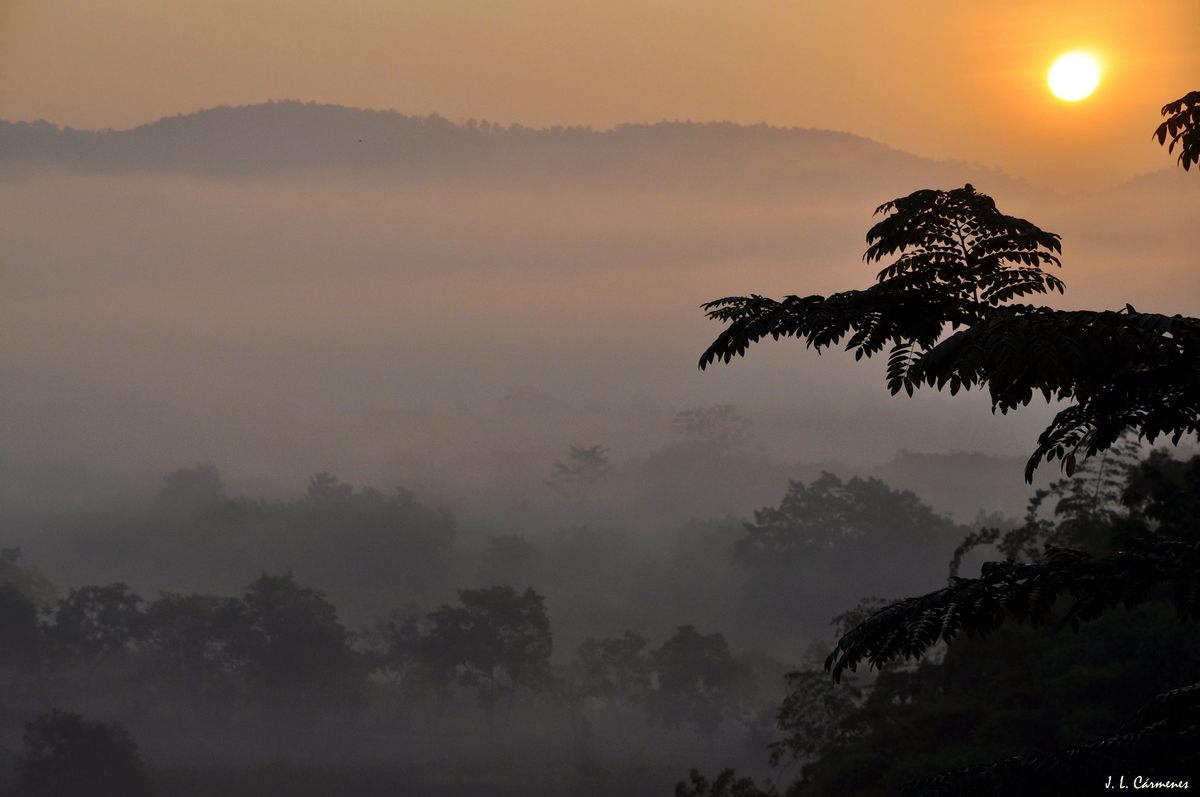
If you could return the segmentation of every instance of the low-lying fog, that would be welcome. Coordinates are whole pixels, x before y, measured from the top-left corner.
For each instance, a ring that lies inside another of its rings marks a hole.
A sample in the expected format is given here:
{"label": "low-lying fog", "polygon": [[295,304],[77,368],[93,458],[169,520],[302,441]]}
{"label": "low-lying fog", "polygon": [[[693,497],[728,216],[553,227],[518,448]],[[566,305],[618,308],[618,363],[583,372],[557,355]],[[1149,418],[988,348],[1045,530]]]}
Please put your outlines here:
{"label": "low-lying fog", "polygon": [[[1033,488],[1022,483],[1023,462],[1055,408],[1040,403],[1007,416],[991,414],[984,394],[888,396],[881,360],[861,363],[835,350],[819,356],[793,341],[764,342],[740,360],[698,371],[698,356],[721,329],[699,306],[724,295],[825,293],[868,285],[878,268],[860,260],[876,205],[918,189],[974,185],[1008,211],[1064,236],[1062,305],[1199,314],[1200,182],[1174,169],[1096,194],[1063,196],[972,165],[922,160],[843,133],[677,124],[606,131],[501,129],[286,103],[179,117],[127,133],[87,134],[41,126],[0,124],[0,541],[52,582],[47,602],[85,584],[125,583],[149,604],[165,592],[241,596],[265,571],[323,591],[364,650],[392,611],[423,617],[466,590],[506,584],[544,597],[556,667],[570,667],[582,642],[636,632],[658,650],[684,625],[717,635],[758,679],[766,732],[782,674],[829,640],[829,620],[868,595],[894,597],[940,586],[951,551],[971,529],[1020,517]],[[751,559],[744,524],[782,501],[791,483],[869,503],[900,530],[892,543],[880,528],[852,555],[787,571]],[[158,762],[187,761],[200,726],[137,709],[130,695],[101,698],[60,681],[58,697],[141,730]],[[339,735],[339,744],[372,760],[406,749],[437,760],[440,739],[484,733],[470,701],[451,705],[449,727],[404,719],[399,747]],[[630,735],[604,727],[610,756],[648,765],[665,787],[685,774],[694,736],[648,725],[630,733],[652,753],[630,754]],[[516,712],[514,744],[535,760],[546,727],[572,728],[557,741],[578,752],[589,738],[574,704],[538,699]],[[253,747],[251,723],[204,748],[213,760],[317,756],[323,740]],[[711,760],[761,760],[762,737],[707,736]],[[594,793],[633,788],[618,777]],[[432,696],[414,716],[431,717]],[[1038,485],[1058,475],[1044,465]]]}
{"label": "low-lying fog", "polygon": [[[1185,313],[1196,304],[1196,184],[1176,169],[1103,194],[1062,197],[968,165],[921,160],[844,134],[698,125],[623,128],[610,133],[505,131],[437,125],[389,134],[386,115],[279,104],[172,119],[134,132],[86,136],[10,126],[0,196],[2,254],[3,496],[20,504],[36,493],[145,489],[170,468],[213,463],[239,492],[283,496],[302,489],[308,475],[327,469],[353,482],[426,488],[463,500],[537,459],[539,472],[570,444],[604,444],[619,461],[668,445],[673,415],[693,407],[729,402],[753,422],[758,442],[783,461],[879,465],[903,450],[1024,455],[1050,411],[1039,405],[1008,418],[990,416],[984,396],[891,398],[883,387],[882,362],[858,363],[835,352],[818,357],[793,343],[762,344],[745,360],[699,372],[697,357],[719,330],[698,308],[703,301],[738,294],[824,293],[868,284],[878,267],[860,261],[875,206],[917,188],[974,184],[1009,211],[1064,236],[1064,306],[1123,307]],[[720,509],[745,511],[753,500]]]}

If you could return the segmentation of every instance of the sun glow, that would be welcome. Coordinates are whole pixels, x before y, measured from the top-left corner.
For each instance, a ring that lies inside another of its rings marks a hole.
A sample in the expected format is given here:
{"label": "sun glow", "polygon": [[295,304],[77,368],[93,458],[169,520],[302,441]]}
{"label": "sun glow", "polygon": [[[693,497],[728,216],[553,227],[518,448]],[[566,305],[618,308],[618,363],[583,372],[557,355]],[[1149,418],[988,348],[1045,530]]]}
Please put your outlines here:
{"label": "sun glow", "polygon": [[1065,101],[1073,102],[1081,100],[1091,95],[1099,83],[1100,73],[1095,61],[1086,55],[1079,53],[1070,53],[1059,58],[1051,67],[1048,77],[1049,86],[1053,94]]}

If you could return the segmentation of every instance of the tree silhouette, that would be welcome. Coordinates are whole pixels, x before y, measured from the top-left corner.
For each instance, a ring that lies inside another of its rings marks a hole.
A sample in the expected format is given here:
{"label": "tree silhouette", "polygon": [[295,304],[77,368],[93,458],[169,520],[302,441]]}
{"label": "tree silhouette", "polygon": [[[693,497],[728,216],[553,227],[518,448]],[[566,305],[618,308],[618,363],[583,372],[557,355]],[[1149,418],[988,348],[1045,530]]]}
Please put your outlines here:
{"label": "tree silhouette", "polygon": [[1200,546],[1190,542],[1151,542],[1135,539],[1128,541],[1125,551],[1112,557],[1096,558],[1078,550],[1049,546],[1043,563],[986,562],[978,579],[954,578],[950,586],[929,594],[897,602],[878,611],[844,635],[825,663],[836,682],[847,668],[853,671],[864,659],[876,668],[898,658],[915,659],[939,641],[950,642],[960,633],[985,636],[1011,616],[1019,622],[1029,620],[1036,628],[1050,617],[1060,597],[1070,596],[1072,601],[1061,623],[1075,628],[1121,605],[1130,609],[1151,598],[1159,587],[1169,586],[1181,621],[1200,620]]}
{"label": "tree silhouette", "polygon": [[42,644],[37,607],[30,598],[12,583],[0,584],[0,667],[29,665],[37,661],[42,651]]}
{"label": "tree silhouette", "polygon": [[56,589],[53,583],[35,568],[25,567],[18,564],[21,557],[21,548],[0,548],[0,584],[12,584],[27,596],[39,607],[51,606],[57,597]]}
{"label": "tree silhouette", "polygon": [[507,698],[507,710],[511,711],[513,700],[520,689],[541,690],[552,682],[550,659],[552,648],[552,635],[543,597],[530,588],[519,594],[511,586],[496,586],[484,589],[459,591],[460,602],[468,613],[471,636],[470,656],[465,663],[465,679],[476,687],[479,702],[492,726],[495,706],[503,698]]}
{"label": "tree silhouette", "polygon": [[68,664],[85,664],[90,670],[102,661],[123,654],[142,637],[144,615],[139,611],[143,600],[122,583],[115,583],[105,586],[87,586],[69,591],[67,598],[59,602],[54,614],[50,634],[56,653],[62,662]]}
{"label": "tree silhouette", "polygon": [[1147,529],[1144,533],[1163,539],[1172,539],[1200,543],[1200,457],[1194,457],[1187,461],[1179,461],[1157,450],[1131,469],[1121,500],[1127,505],[1137,507]]}
{"label": "tree silhouette", "polygon": [[809,485],[793,481],[778,507],[768,507],[754,512],[755,523],[745,523],[746,536],[735,545],[735,558],[745,562],[782,562],[790,564],[837,553],[847,558],[860,556],[865,546],[878,546],[883,538],[909,546],[944,536],[959,529],[952,521],[936,513],[912,492],[894,490],[878,479],[853,477],[847,483],[827,471]]}
{"label": "tree silhouette", "polygon": [[683,626],[652,655],[658,687],[649,697],[648,707],[652,717],[668,727],[689,724],[711,745],[717,731],[724,722],[739,715],[755,691],[754,675],[749,667],[733,658],[722,634],[701,635],[692,625]]}
{"label": "tree silhouette", "polygon": [[[1064,288],[1043,266],[1058,265],[1059,239],[1026,221],[1001,214],[993,201],[970,186],[950,191],[922,190],[878,207],[883,219],[868,232],[867,262],[895,257],[869,289],[775,301],[756,295],[715,300],[704,306],[710,317],[730,324],[700,358],[701,369],[717,360],[729,361],[763,338],[798,337],[817,350],[842,342],[861,359],[891,346],[886,377],[892,394],[927,385],[952,391],[986,386],[995,409],[1005,412],[1028,404],[1035,394],[1075,402],[1055,415],[1026,466],[1027,481],[1041,460],[1060,458],[1068,477],[1075,472],[1078,451],[1090,456],[1113,448],[1127,432],[1152,442],[1200,431],[1200,318],[1140,313],[1128,304],[1123,311],[1062,311],[1012,300]],[[1048,546],[1041,562],[988,562],[977,579],[952,578],[948,588],[883,607],[844,634],[824,664],[836,680],[865,661],[874,667],[921,655],[937,642],[951,642],[960,634],[985,636],[1010,617],[1036,625],[1047,621],[1060,597],[1072,598],[1063,622],[1075,628],[1121,605],[1131,609],[1169,587],[1180,620],[1200,620],[1200,547],[1189,524],[1179,524],[1190,531],[1180,539],[1148,538],[1129,540],[1119,552],[1102,558],[1071,548]],[[1200,683],[1160,695],[1113,737],[1090,745],[974,767],[909,785],[906,794],[934,795],[1090,793],[1105,775],[1128,773],[1178,775],[1200,767]],[[1200,157],[1200,92],[1193,92],[1161,109],[1167,120],[1154,132],[1158,142],[1180,147],[1179,163],[1186,169]],[[676,794],[766,793],[726,772],[712,785],[694,773],[691,786],[681,782]],[[1024,540],[1008,538],[1014,551],[1040,532],[1035,523]],[[1172,487],[1160,480],[1158,499]],[[1161,516],[1175,516],[1159,501]]]}
{"label": "tree silhouette", "polygon": [[[1057,480],[1047,488],[1038,490],[1029,501],[1026,515],[1021,525],[1002,533],[998,528],[983,528],[969,534],[954,552],[950,565],[950,577],[958,576],[963,557],[972,550],[984,545],[994,546],[1007,560],[1044,561],[1046,546],[1076,548],[1098,555],[1110,555],[1118,552],[1123,542],[1132,535],[1156,535],[1145,523],[1124,514],[1132,507],[1147,503],[1146,499],[1131,494],[1126,485],[1132,471],[1140,471],[1138,446],[1131,440],[1124,440],[1098,459],[1085,459],[1073,477]],[[1047,501],[1053,501],[1052,518],[1044,516]]]}
{"label": "tree silhouette", "polygon": [[1200,163],[1200,91],[1193,91],[1181,98],[1164,106],[1161,111],[1162,115],[1168,117],[1156,130],[1154,134],[1160,144],[1166,144],[1169,137],[1168,151],[1173,153],[1177,144],[1180,150],[1178,162],[1185,170],[1189,170],[1191,165]]}
{"label": "tree silhouette", "polygon": [[244,608],[238,600],[203,594],[183,595],[169,592],[148,606],[144,619],[145,636],[156,652],[155,666],[159,673],[176,682],[192,697],[198,697],[206,686],[226,675],[230,675],[246,663],[235,652],[239,641],[243,642]]}
{"label": "tree silhouette", "polygon": [[366,663],[350,646],[351,635],[338,620],[336,609],[319,590],[299,586],[289,571],[279,577],[264,573],[250,586],[241,602],[241,628],[231,645],[232,653],[242,659],[251,684],[265,700],[277,706],[304,707],[328,706],[345,708],[354,706],[362,698],[366,676]]}
{"label": "tree silhouette", "polygon": [[681,437],[686,444],[693,446],[704,446],[722,454],[749,446],[753,440],[753,434],[750,430],[751,423],[737,414],[735,407],[730,404],[714,404],[710,406],[697,407],[677,413],[671,424],[671,432]]}
{"label": "tree silhouette", "polygon": [[176,470],[164,477],[162,487],[155,497],[154,510],[160,514],[176,517],[184,517],[201,512],[215,510],[228,500],[218,472],[214,466],[199,465],[193,468]]}
{"label": "tree silhouette", "polygon": [[607,448],[601,445],[595,445],[588,447],[573,444],[568,447],[569,464],[558,460],[554,462],[555,473],[545,484],[562,497],[572,499],[581,499],[586,497],[612,468]]}
{"label": "tree silhouette", "polygon": [[153,794],[153,789],[142,769],[135,744],[121,725],[86,721],[81,715],[56,709],[25,724],[25,753],[17,760],[15,769],[17,792],[24,797],[146,797]]}
{"label": "tree silhouette", "polygon": [[644,701],[650,687],[652,663],[646,653],[647,639],[631,631],[627,631],[620,637],[599,640],[589,637],[578,648],[578,660],[582,666],[584,694],[603,700],[612,707],[618,734],[628,750],[628,740],[625,730],[622,710],[628,705]]}
{"label": "tree silhouette", "polygon": [[388,685],[386,708],[389,715],[395,715],[398,709],[408,708],[419,696],[421,662],[420,657],[421,635],[419,626],[420,616],[415,609],[409,608],[403,611],[393,611],[388,619],[377,628],[382,645],[369,653],[372,672],[382,674]]}
{"label": "tree silhouette", "polygon": [[[1150,442],[1168,435],[1176,444],[1183,435],[1200,432],[1200,319],[1137,312],[1131,305],[1120,311],[1067,311],[1013,302],[1021,297],[1063,290],[1063,282],[1043,268],[1059,264],[1060,239],[1025,220],[1001,214],[992,200],[969,185],[949,191],[923,190],[881,205],[875,213],[885,216],[868,233],[867,263],[895,257],[870,288],[822,296],[788,296],[782,302],[756,295],[718,299],[704,305],[709,317],[730,324],[701,356],[700,367],[741,354],[762,338],[799,337],[817,351],[845,340],[857,359],[877,354],[890,345],[887,379],[892,394],[926,385],[958,390],[987,387],[994,409],[1004,413],[1028,404],[1036,395],[1075,402],[1058,413],[1041,436],[1025,470],[1028,482],[1041,460],[1061,458],[1070,474],[1080,449],[1090,456],[1108,449],[1129,429]],[[1168,118],[1154,133],[1160,141],[1180,146],[1180,163],[1186,167],[1200,157],[1200,92],[1193,92],[1163,108]]]}
{"label": "tree silhouette", "polygon": [[487,588],[458,590],[460,606],[445,605],[428,614],[429,632],[417,644],[418,657],[436,694],[439,715],[452,686],[472,687],[490,728],[494,727],[495,709],[502,699],[507,698],[509,713],[517,693],[523,689],[539,691],[549,686],[553,680],[550,664],[552,635],[543,597],[531,588],[519,593],[510,586],[495,586]]}
{"label": "tree silhouette", "polygon": [[464,663],[472,657],[471,616],[464,607],[447,604],[437,608],[426,616],[429,626],[428,633],[420,637],[416,646],[416,657],[421,666],[425,680],[434,689],[435,701],[435,717],[440,718],[452,689],[460,682]]}

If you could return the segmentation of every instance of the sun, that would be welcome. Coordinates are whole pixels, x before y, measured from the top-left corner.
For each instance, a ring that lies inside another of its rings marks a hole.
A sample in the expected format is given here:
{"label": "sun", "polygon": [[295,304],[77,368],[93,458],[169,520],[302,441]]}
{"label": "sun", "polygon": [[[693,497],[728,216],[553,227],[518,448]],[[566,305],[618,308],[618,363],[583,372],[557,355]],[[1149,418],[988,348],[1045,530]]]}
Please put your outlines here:
{"label": "sun", "polygon": [[1099,83],[1100,71],[1094,60],[1083,53],[1071,53],[1062,56],[1053,63],[1048,75],[1049,89],[1060,99],[1071,102],[1079,101],[1091,95]]}

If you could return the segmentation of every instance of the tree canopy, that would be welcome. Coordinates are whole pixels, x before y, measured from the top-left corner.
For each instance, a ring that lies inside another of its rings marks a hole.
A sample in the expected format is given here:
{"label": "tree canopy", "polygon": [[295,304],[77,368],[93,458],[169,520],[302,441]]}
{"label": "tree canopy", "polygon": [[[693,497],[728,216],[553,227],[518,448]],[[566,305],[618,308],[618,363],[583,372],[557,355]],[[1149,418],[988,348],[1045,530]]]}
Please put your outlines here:
{"label": "tree canopy", "polygon": [[678,627],[676,633],[652,655],[658,686],[650,706],[653,716],[667,726],[693,724],[698,734],[710,743],[722,723],[738,714],[755,689],[754,675],[749,667],[733,658],[723,634],[702,635],[692,625]]}
{"label": "tree canopy", "polygon": [[[1042,460],[1061,459],[1068,477],[1075,472],[1079,451],[1089,456],[1114,448],[1127,433],[1150,442],[1200,432],[1200,319],[1123,310],[1065,311],[1015,300],[1063,289],[1063,283],[1045,268],[1059,265],[1060,239],[1024,220],[1002,214],[991,199],[969,185],[948,191],[922,190],[881,205],[875,213],[884,217],[867,234],[866,262],[892,259],[869,288],[822,296],[788,296],[782,302],[756,295],[718,299],[703,305],[710,318],[729,324],[700,358],[700,368],[744,354],[749,346],[765,338],[797,337],[816,350],[842,343],[860,360],[890,348],[886,379],[893,394],[925,385],[952,391],[987,387],[994,410],[1004,413],[1028,404],[1035,395],[1070,402],[1041,434],[1024,472],[1028,482]],[[1111,523],[1061,487],[1058,509],[1077,516],[1076,527],[1045,525],[1035,510],[1048,493],[1039,493],[1024,526],[1001,537],[998,529],[972,534],[955,555],[955,569],[964,551],[981,543],[997,544],[1009,557],[1026,553],[1039,537],[1047,546],[1033,561],[986,562],[978,579],[956,577],[944,589],[884,606],[843,634],[824,664],[835,682],[864,660],[877,669],[895,660],[920,657],[936,644],[993,633],[1010,617],[1038,626],[1053,617],[1063,598],[1070,600],[1058,623],[1076,628],[1122,605],[1131,610],[1168,592],[1182,622],[1200,620],[1200,547],[1192,518],[1198,463],[1173,468],[1160,459],[1133,470],[1122,500],[1140,507],[1156,525],[1106,557],[1049,543],[1058,532],[1072,542],[1111,538]],[[1138,772],[1169,778],[1200,764],[1200,683],[1159,694],[1110,739],[972,767],[909,784],[904,793],[925,795],[1090,793],[1108,775]],[[1166,119],[1153,134],[1187,169],[1200,158],[1200,92],[1193,92],[1161,109]],[[798,675],[778,721],[791,735],[773,751],[776,757],[813,751],[810,729],[794,722],[807,679]],[[712,783],[695,773],[676,793],[706,797],[770,794],[728,771]]]}
{"label": "tree canopy", "polygon": [[1078,449],[1090,456],[1108,449],[1130,428],[1151,442],[1166,435],[1176,442],[1185,434],[1200,432],[1200,319],[1139,312],[1129,305],[1119,311],[1065,311],[1013,301],[1021,297],[1064,290],[1063,282],[1044,267],[1059,266],[1060,238],[1027,221],[1000,213],[993,200],[969,184],[959,189],[918,191],[880,206],[875,213],[885,215],[867,234],[867,262],[896,258],[879,272],[875,286],[830,295],[789,296],[779,301],[756,295],[718,299],[703,305],[711,318],[729,323],[699,359],[701,369],[718,360],[727,362],[764,338],[798,337],[818,351],[841,343],[858,358],[874,356],[890,345],[886,380],[893,394],[927,385],[957,393],[960,389],[987,388],[994,409],[1004,413],[1028,404],[1035,396],[1075,402],[1059,412],[1041,436],[1025,471],[1029,482],[1039,462],[1059,458],[1073,472]]}
{"label": "tree canopy", "polygon": [[[1193,91],[1181,98],[1165,105],[1161,111],[1162,115],[1168,117],[1156,130],[1154,134],[1160,144],[1166,144],[1171,154],[1178,144],[1180,151],[1177,162],[1186,170],[1190,170],[1190,165],[1200,163],[1200,91]],[[1169,137],[1170,143],[1166,143]]]}
{"label": "tree canopy", "polygon": [[745,523],[746,536],[735,545],[735,555],[740,561],[753,562],[757,560],[794,562],[799,557],[809,558],[844,549],[854,556],[860,555],[864,546],[878,546],[885,535],[906,545],[914,545],[959,530],[952,521],[938,514],[911,492],[894,490],[878,479],[853,477],[845,482],[833,474],[824,472],[808,486],[794,480],[778,507],[766,507],[754,512],[755,523]]}
{"label": "tree canopy", "polygon": [[[1068,472],[1073,471],[1080,448],[1089,456],[1108,449],[1129,429],[1152,443],[1163,435],[1177,443],[1183,435],[1200,432],[1200,319],[1139,312],[1129,305],[1120,310],[1066,311],[1014,301],[1024,297],[1064,290],[1063,282],[1045,268],[1059,265],[1060,237],[1022,219],[1000,213],[994,201],[968,184],[961,189],[917,191],[879,206],[875,213],[884,217],[868,231],[865,262],[889,261],[871,287],[823,296],[788,296],[781,301],[755,295],[717,299],[703,305],[709,317],[729,324],[700,357],[701,370],[717,360],[727,362],[764,338],[797,337],[818,351],[842,343],[859,358],[874,356],[890,345],[886,380],[893,394],[927,385],[957,393],[960,389],[987,388],[994,410],[1004,413],[1028,404],[1035,395],[1074,403],[1060,411],[1041,435],[1025,470],[1028,482],[1042,460],[1062,459]],[[1164,121],[1154,135],[1172,151],[1179,145],[1179,161],[1186,169],[1200,157],[1200,92],[1193,92],[1163,107]]]}
{"label": "tree canopy", "polygon": [[15,773],[19,793],[31,797],[60,797],[67,794],[82,797],[111,797],[118,794],[127,797],[148,797],[155,792],[142,767],[137,746],[122,725],[87,721],[79,714],[55,709],[26,723],[24,736],[25,752],[16,762]]}
{"label": "tree canopy", "polygon": [[353,704],[361,699],[366,671],[360,658],[350,646],[351,635],[339,621],[336,609],[319,589],[299,586],[288,571],[281,576],[261,575],[247,590],[241,602],[240,626],[232,641],[232,649],[247,662],[248,677],[269,701],[281,705]]}
{"label": "tree canopy", "polygon": [[553,680],[550,665],[552,634],[543,596],[532,589],[519,593],[511,586],[495,586],[487,588],[459,590],[459,605],[443,605],[427,615],[429,633],[416,642],[417,658],[422,662],[436,691],[439,712],[451,687],[457,685],[475,687],[478,703],[487,717],[489,727],[493,724],[495,708],[502,698],[508,697],[510,709],[516,693],[522,689],[537,691],[547,688]]}

